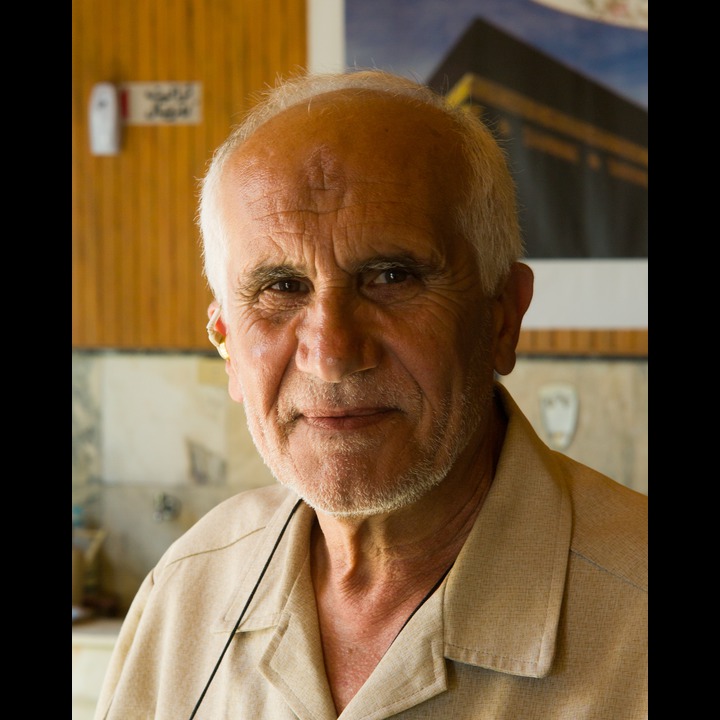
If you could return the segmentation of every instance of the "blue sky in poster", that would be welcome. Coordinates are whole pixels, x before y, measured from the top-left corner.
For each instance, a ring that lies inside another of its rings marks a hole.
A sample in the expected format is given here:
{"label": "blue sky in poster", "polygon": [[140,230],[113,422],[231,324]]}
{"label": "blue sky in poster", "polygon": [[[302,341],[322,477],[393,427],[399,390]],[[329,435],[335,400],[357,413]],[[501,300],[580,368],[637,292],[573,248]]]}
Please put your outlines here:
{"label": "blue sky in poster", "polygon": [[648,108],[648,31],[617,26],[574,16],[528,0],[345,0],[346,62],[348,66],[379,67],[423,80],[429,78],[473,19],[479,18],[534,47],[632,102]]}

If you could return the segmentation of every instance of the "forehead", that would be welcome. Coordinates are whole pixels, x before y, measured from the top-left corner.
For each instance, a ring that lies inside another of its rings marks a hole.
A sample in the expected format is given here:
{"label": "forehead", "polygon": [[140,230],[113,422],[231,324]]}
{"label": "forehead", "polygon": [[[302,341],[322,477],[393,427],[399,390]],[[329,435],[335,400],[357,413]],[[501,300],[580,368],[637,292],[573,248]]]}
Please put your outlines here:
{"label": "forehead", "polygon": [[453,120],[435,108],[418,106],[406,98],[388,97],[383,93],[336,91],[291,108],[270,119],[233,153],[226,166],[222,194],[223,215],[235,231],[230,234],[243,248],[231,243],[244,255],[253,247],[267,252],[271,244],[280,252],[329,246],[344,254],[370,251],[369,244],[379,251],[407,248],[414,244],[428,252],[444,255],[448,248],[439,248],[452,234],[452,210],[462,187],[464,162]]}
{"label": "forehead", "polygon": [[455,195],[465,166],[459,139],[453,120],[436,108],[420,105],[410,98],[375,91],[339,90],[326,93],[281,112],[263,124],[235,152],[229,161],[227,171],[251,193],[254,185],[262,193],[261,185],[280,181],[283,185],[290,182],[313,191],[346,189],[348,184],[401,182],[421,195],[438,193]]}

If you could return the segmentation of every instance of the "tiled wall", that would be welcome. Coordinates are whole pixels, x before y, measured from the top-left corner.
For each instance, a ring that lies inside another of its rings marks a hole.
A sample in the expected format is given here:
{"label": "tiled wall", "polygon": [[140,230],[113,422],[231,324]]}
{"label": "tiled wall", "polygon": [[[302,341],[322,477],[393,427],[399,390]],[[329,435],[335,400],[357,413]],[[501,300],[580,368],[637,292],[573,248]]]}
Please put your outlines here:
{"label": "tiled wall", "polygon": [[[117,598],[120,613],[125,610],[143,578],[171,542],[221,500],[241,490],[275,482],[254,448],[245,424],[243,409],[228,398],[223,360],[198,354],[93,353],[73,352],[73,457],[72,480],[73,506],[83,509],[86,526],[103,529],[107,533],[98,556],[99,563],[91,578],[105,594]],[[542,437],[550,440],[539,401],[542,390],[559,382],[570,387],[577,397],[577,424],[566,453],[629,486],[647,494],[647,406],[648,400],[647,361],[520,359],[512,374],[502,379]]]}

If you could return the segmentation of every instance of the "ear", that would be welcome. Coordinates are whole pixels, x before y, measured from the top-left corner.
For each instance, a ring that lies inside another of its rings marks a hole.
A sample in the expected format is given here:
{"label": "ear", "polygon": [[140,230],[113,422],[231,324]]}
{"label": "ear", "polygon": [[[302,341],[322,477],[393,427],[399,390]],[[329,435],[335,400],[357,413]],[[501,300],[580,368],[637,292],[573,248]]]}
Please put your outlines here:
{"label": "ear", "polygon": [[220,310],[220,306],[217,300],[213,299],[208,308],[208,315],[209,321],[207,327],[209,339],[218,350],[219,353],[225,361],[225,370],[229,380],[229,384],[228,391],[231,398],[239,403],[243,403],[243,397],[240,385],[234,371],[226,346],[227,327],[222,317]]}
{"label": "ear", "polygon": [[501,375],[508,375],[514,368],[516,361],[516,351],[522,320],[530,304],[533,294],[534,275],[531,268],[524,263],[516,262],[512,266],[505,284],[496,299],[494,311],[495,333],[495,344],[494,367],[496,372]]}

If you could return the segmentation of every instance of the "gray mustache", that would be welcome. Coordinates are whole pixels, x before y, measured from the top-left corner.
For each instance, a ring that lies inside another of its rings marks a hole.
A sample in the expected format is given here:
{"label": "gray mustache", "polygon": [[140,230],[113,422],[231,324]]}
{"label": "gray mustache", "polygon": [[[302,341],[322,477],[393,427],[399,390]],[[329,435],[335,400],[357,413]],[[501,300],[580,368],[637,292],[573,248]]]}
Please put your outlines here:
{"label": "gray mustache", "polygon": [[370,378],[358,375],[348,377],[337,383],[323,383],[307,378],[301,382],[293,381],[283,385],[280,390],[279,413],[280,419],[292,420],[298,417],[304,408],[331,407],[402,407],[420,396],[419,388],[403,389],[389,382],[379,382],[377,378]]}

